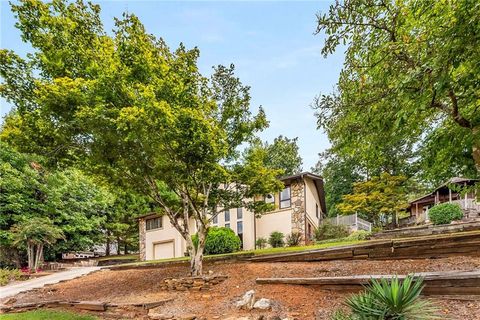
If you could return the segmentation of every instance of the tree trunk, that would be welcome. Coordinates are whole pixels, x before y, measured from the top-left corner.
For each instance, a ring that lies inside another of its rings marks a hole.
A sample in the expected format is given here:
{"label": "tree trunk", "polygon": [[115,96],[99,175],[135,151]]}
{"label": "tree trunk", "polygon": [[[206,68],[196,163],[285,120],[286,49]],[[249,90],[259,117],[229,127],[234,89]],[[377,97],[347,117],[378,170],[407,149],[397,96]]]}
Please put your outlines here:
{"label": "tree trunk", "polygon": [[118,236],[116,239],[117,245],[116,252],[117,250],[117,255],[120,255],[121,254],[121,250],[120,246],[121,246],[120,242],[120,238]]}
{"label": "tree trunk", "polygon": [[126,241],[124,241],[124,254],[127,255],[128,253],[128,245]]}
{"label": "tree trunk", "polygon": [[192,249],[191,252],[191,259],[190,263],[191,267],[191,272],[192,276],[201,276],[203,272],[203,255],[206,239],[206,235],[207,231],[202,227],[200,227],[197,232],[198,238],[198,245],[196,249],[193,245],[193,241],[190,240]]}
{"label": "tree trunk", "polygon": [[107,230],[106,244],[106,248],[105,252],[106,256],[109,256],[110,254],[110,248],[111,242],[110,238],[110,234]]}
{"label": "tree trunk", "polygon": [[203,272],[203,254],[204,248],[200,248],[200,244],[198,249],[191,250],[195,253],[193,254],[192,254],[190,263],[191,269],[191,275],[194,276],[201,276]]}
{"label": "tree trunk", "polygon": [[32,269],[34,266],[34,249],[33,244],[29,243],[27,245],[28,266],[29,271],[32,271]]}
{"label": "tree trunk", "polygon": [[472,153],[475,164],[475,166],[478,172],[480,172],[480,127],[476,127],[472,129],[473,133],[473,140]]}

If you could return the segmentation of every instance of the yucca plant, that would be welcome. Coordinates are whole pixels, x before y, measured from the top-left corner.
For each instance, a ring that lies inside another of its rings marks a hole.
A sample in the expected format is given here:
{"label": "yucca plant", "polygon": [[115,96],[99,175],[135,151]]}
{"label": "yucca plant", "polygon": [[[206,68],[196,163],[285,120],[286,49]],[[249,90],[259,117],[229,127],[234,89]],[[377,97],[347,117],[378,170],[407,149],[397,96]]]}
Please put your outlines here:
{"label": "yucca plant", "polygon": [[372,279],[370,284],[365,287],[365,291],[359,294],[354,295],[347,299],[346,304],[351,310],[351,315],[350,319],[373,320],[415,320],[438,319],[435,314],[436,310],[430,302],[422,299],[419,297],[424,287],[422,278],[415,278],[409,275],[403,280],[399,280],[396,276],[390,280],[383,278],[379,280]]}

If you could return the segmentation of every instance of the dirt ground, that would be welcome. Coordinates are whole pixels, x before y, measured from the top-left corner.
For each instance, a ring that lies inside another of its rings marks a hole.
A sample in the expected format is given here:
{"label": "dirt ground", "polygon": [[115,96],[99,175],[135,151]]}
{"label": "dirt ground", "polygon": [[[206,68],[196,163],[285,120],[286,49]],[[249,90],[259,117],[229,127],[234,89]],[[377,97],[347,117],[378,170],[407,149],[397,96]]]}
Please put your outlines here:
{"label": "dirt ground", "polygon": [[[229,317],[250,316],[256,318],[264,314],[266,319],[273,319],[278,316],[282,319],[287,317],[299,319],[329,319],[332,313],[342,305],[346,294],[321,290],[316,286],[278,285],[257,285],[254,280],[259,277],[295,277],[340,276],[370,274],[405,274],[413,272],[424,272],[480,269],[480,257],[453,257],[441,259],[435,259],[384,261],[339,261],[296,263],[254,263],[242,262],[205,264],[204,269],[206,273],[228,275],[228,280],[215,286],[209,291],[192,292],[188,291],[172,292],[160,290],[161,280],[167,277],[180,277],[188,275],[188,266],[165,266],[148,269],[112,270],[105,270],[33,292],[16,295],[17,303],[34,302],[49,300],[97,300],[114,303],[152,302],[170,298],[175,299],[158,308],[158,312],[168,316],[194,315],[208,319],[224,319]],[[480,299],[469,299],[429,298],[439,308],[442,318],[469,320],[480,319]],[[256,297],[271,299],[276,303],[272,311],[247,311],[239,310],[233,305],[245,292],[252,289],[256,290]]]}

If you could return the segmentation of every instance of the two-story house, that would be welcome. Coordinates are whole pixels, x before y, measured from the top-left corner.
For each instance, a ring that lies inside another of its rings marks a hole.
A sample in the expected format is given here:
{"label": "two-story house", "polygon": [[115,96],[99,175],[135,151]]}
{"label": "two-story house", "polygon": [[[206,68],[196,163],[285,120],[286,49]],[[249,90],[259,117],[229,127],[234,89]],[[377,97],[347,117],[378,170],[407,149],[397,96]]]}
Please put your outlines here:
{"label": "two-story house", "polygon": [[[230,228],[242,239],[243,250],[250,250],[255,249],[255,241],[260,238],[268,238],[271,233],[275,231],[282,232],[285,236],[298,231],[302,236],[302,244],[308,243],[312,239],[314,231],[318,226],[326,214],[325,197],[322,177],[308,172],[304,172],[295,175],[284,177],[280,179],[284,184],[284,188],[280,193],[266,195],[264,201],[275,204],[275,209],[256,218],[254,213],[244,208],[229,209],[216,216],[212,222],[212,226],[226,227]],[[187,244],[180,234],[170,223],[167,217],[154,214],[149,214],[139,218],[140,246],[140,260],[152,260],[185,256],[187,249]],[[195,230],[195,222],[191,220],[191,230]]]}

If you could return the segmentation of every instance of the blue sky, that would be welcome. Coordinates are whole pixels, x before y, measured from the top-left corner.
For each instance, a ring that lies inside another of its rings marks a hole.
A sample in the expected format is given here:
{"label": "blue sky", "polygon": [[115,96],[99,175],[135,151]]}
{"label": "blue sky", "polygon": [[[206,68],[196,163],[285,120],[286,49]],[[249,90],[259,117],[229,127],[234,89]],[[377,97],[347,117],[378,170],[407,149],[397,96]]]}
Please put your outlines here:
{"label": "blue sky", "polygon": [[[148,32],[165,39],[168,45],[174,50],[181,41],[188,47],[199,47],[201,54],[199,61],[200,68],[204,74],[210,74],[213,65],[234,63],[238,75],[244,84],[251,86],[252,108],[263,106],[271,126],[260,135],[265,140],[272,141],[277,136],[298,137],[301,155],[304,160],[304,170],[309,170],[318,159],[317,153],[327,149],[330,144],[325,134],[316,129],[316,120],[310,105],[317,94],[330,92],[336,83],[343,61],[343,52],[339,51],[325,60],[320,53],[324,37],[314,35],[316,24],[315,14],[328,8],[330,2],[296,1],[263,1],[210,2],[200,1],[93,1],[101,5],[102,11],[101,15],[106,30],[112,30],[114,17],[120,17],[122,12],[127,11],[136,14],[144,24]],[[19,32],[14,26],[15,20],[9,8],[8,2],[1,0],[0,39],[1,48],[12,49],[23,56],[32,49],[21,41]],[[4,116],[13,107],[0,99],[0,116]]]}

